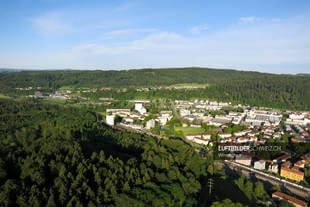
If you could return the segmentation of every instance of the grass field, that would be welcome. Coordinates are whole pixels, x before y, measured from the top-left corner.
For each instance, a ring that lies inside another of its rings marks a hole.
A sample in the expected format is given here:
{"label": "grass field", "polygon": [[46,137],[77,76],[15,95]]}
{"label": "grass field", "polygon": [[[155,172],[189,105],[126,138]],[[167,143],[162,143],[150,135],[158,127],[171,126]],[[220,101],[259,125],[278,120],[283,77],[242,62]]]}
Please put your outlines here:
{"label": "grass field", "polygon": [[8,99],[11,98],[11,97],[3,95],[4,94],[0,94],[0,98],[4,99]]}
{"label": "grass field", "polygon": [[186,86],[201,87],[202,88],[210,86],[208,85],[210,84],[206,84],[192,83],[182,83],[178,84],[170,85],[172,86]]}
{"label": "grass field", "polygon": [[61,86],[63,87],[59,88],[59,90],[73,90],[76,88],[72,86]]}
{"label": "grass field", "polygon": [[104,117],[106,116],[106,112],[99,112],[97,113]]}
{"label": "grass field", "polygon": [[182,131],[184,135],[193,134],[197,134],[205,132],[203,131],[205,130],[201,128],[187,127],[175,127],[175,131]]}
{"label": "grass field", "polygon": [[52,103],[61,104],[65,104],[67,100],[57,99],[44,99],[44,101]]}

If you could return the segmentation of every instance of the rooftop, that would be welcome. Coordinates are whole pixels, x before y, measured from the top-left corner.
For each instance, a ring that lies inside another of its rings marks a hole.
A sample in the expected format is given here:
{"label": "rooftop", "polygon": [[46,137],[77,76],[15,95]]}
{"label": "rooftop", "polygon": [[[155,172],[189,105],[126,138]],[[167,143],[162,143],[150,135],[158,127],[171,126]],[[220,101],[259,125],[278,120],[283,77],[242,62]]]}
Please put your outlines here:
{"label": "rooftop", "polygon": [[272,197],[276,196],[292,202],[293,203],[300,205],[300,206],[307,207],[307,203],[294,197],[293,197],[281,192],[274,192],[272,195]]}

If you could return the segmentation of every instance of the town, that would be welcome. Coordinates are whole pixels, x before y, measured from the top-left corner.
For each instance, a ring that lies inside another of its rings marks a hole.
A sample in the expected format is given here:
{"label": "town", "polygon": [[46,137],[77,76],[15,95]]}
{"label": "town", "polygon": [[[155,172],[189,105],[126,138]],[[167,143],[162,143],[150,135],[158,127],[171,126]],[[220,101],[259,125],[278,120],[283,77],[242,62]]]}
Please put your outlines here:
{"label": "town", "polygon": [[[227,103],[197,99],[192,101],[176,100],[172,104],[172,111],[161,111],[157,114],[150,114],[145,106],[150,103],[150,100],[130,100],[135,103],[134,111],[127,109],[106,109],[106,124],[127,129],[132,129],[140,132],[144,132],[152,135],[152,129],[158,124],[163,128],[169,124],[169,121],[176,117],[180,118],[182,123],[181,129],[189,129],[200,131],[200,133],[189,133],[185,130],[182,137],[195,146],[200,146],[205,149],[210,146],[214,146],[215,140],[224,145],[252,145],[256,146],[274,142],[279,143],[283,142],[290,143],[310,143],[310,138],[309,134],[310,128],[310,112],[283,111],[275,110],[269,108],[267,109],[238,105],[235,106],[230,103]],[[233,154],[233,161],[235,162],[269,174],[280,177],[291,182],[309,186],[304,179],[304,174],[305,170],[309,170],[310,160],[310,152],[305,153],[299,157],[294,157],[295,153],[280,150],[281,156],[273,158],[269,160],[254,156],[248,153],[238,154],[240,153]],[[215,114],[227,106],[232,110],[224,114]],[[147,119],[153,115],[154,119]],[[160,138],[165,138],[165,136],[160,136]],[[243,130],[234,130],[238,128]]]}
{"label": "town", "polygon": [[[235,104],[204,99],[182,100],[126,100],[126,107],[122,108],[112,104],[118,100],[108,97],[101,97],[96,102],[78,94],[91,94],[100,91],[108,91],[116,89],[105,87],[98,89],[81,89],[78,91],[64,90],[45,95],[37,90],[31,97],[48,99],[53,100],[72,100],[77,99],[81,100],[77,104],[86,104],[104,106],[105,111],[97,112],[103,117],[100,121],[117,130],[127,130],[135,132],[142,133],[155,137],[157,139],[168,139],[171,137],[179,137],[194,147],[199,151],[214,152],[213,146],[263,146],[267,144],[310,144],[310,112],[301,111],[279,110],[270,108],[258,107],[254,107],[247,105]],[[276,156],[272,156],[265,158],[246,152],[229,152],[226,158],[230,162],[241,165],[266,174],[275,178],[280,178],[292,184],[308,189],[310,185],[305,178],[310,170],[310,151],[306,151],[296,156],[297,152],[290,152],[285,149],[281,149]],[[281,192],[276,192],[272,197],[276,199],[283,199],[299,206],[307,206],[304,202]],[[161,87],[156,88],[145,88],[137,89],[138,92],[161,89]],[[167,90],[173,89],[176,90],[185,88],[182,86],[163,88]],[[117,93],[127,92],[126,88],[116,90]],[[155,106],[159,110],[149,110]],[[190,87],[185,90],[192,90],[196,87]],[[20,90],[30,90],[29,88],[25,88]]]}

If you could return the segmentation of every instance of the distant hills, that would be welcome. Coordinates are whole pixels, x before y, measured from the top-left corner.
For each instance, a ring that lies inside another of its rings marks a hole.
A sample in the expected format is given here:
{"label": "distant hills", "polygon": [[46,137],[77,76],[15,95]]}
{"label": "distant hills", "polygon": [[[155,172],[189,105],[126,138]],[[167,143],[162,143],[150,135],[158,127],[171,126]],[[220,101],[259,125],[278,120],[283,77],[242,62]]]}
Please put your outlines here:
{"label": "distant hills", "polygon": [[[13,72],[28,71],[42,71],[44,70],[30,69],[23,69],[7,68],[0,68],[0,72]],[[73,70],[71,69],[47,69],[45,70],[51,71],[66,70]]]}
{"label": "distant hills", "polygon": [[23,70],[11,70],[14,71],[18,71],[21,73],[3,73],[0,77],[0,83],[5,80],[7,84],[18,87],[22,87],[28,84],[28,85],[46,87],[55,87],[55,88],[68,85],[76,87],[100,87],[104,86],[109,87],[151,86],[163,86],[182,83],[213,83],[235,79],[241,79],[266,75],[265,73],[242,71],[218,69],[202,68],[163,68],[161,69],[144,69],[122,70],[119,71],[115,70],[61,70],[48,71],[44,70],[39,71]]}
{"label": "distant hills", "polygon": [[[173,98],[211,98],[219,100],[254,105],[289,109],[310,110],[310,74],[289,75],[281,74],[270,74],[257,72],[204,68],[170,68],[154,69],[116,70],[108,70],[104,71],[100,70],[77,70],[37,71],[0,72],[0,93],[11,95],[22,93],[14,88],[39,87],[51,90],[56,90],[62,87],[78,88],[81,87],[95,88],[106,87],[120,88],[164,86],[188,83],[208,84],[209,87],[190,92],[169,91],[163,92],[156,92],[152,91],[144,95],[150,98],[161,95]],[[123,95],[127,97],[140,97],[132,90]]]}
{"label": "distant hills", "polygon": [[0,68],[0,72],[16,72],[21,71],[21,69],[17,69],[7,68]]}
{"label": "distant hills", "polygon": [[299,73],[295,75],[304,76],[310,76],[310,74],[306,73]]}

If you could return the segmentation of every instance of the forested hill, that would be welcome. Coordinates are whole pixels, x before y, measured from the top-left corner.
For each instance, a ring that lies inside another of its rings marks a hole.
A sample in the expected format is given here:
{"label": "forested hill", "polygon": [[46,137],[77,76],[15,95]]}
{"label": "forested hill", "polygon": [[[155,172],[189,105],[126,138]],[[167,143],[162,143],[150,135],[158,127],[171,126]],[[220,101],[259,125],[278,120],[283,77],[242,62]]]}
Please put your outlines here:
{"label": "forested hill", "polygon": [[[173,99],[206,98],[237,103],[296,110],[310,110],[310,76],[302,75],[280,75],[243,71],[200,68],[169,68],[165,69],[142,69],[138,70],[106,71],[78,71],[74,70],[54,71],[32,71],[10,72],[0,72],[0,94],[11,96],[28,95],[33,95],[36,89],[29,91],[24,91],[16,90],[16,88],[35,87],[39,87],[50,92],[57,90],[63,86],[73,88],[85,87],[90,88],[110,87],[114,88],[121,87],[125,87],[129,89],[127,93],[116,94],[115,91],[105,92],[100,92],[93,94],[97,99],[100,97],[113,97],[119,99],[123,99],[165,97]],[[137,91],[131,87],[167,86],[181,83],[190,83],[209,84],[209,87],[190,91],[183,90],[173,91],[152,91],[145,93],[135,92]]]}
{"label": "forested hill", "polygon": [[164,140],[157,142],[154,138],[144,135],[114,131],[100,123],[96,121],[94,114],[86,108],[81,109],[43,103],[37,100],[31,101],[13,101],[0,99],[0,206],[32,206],[36,207],[47,206],[80,206],[112,206],[197,206],[202,179],[207,175],[207,164],[192,147],[179,140]]}
{"label": "forested hill", "polygon": [[75,70],[71,71],[66,70],[64,71],[22,71],[13,73],[11,72],[4,72],[0,73],[0,84],[9,86],[10,87],[22,87],[29,86],[58,88],[62,86],[89,87],[118,87],[141,86],[159,86],[183,83],[215,83],[227,80],[238,79],[243,79],[253,77],[259,77],[265,75],[257,72],[248,72],[231,70],[200,68],[169,68],[167,69],[150,69],[128,70],[124,70],[118,71],[114,70],[104,71],[79,71]]}

